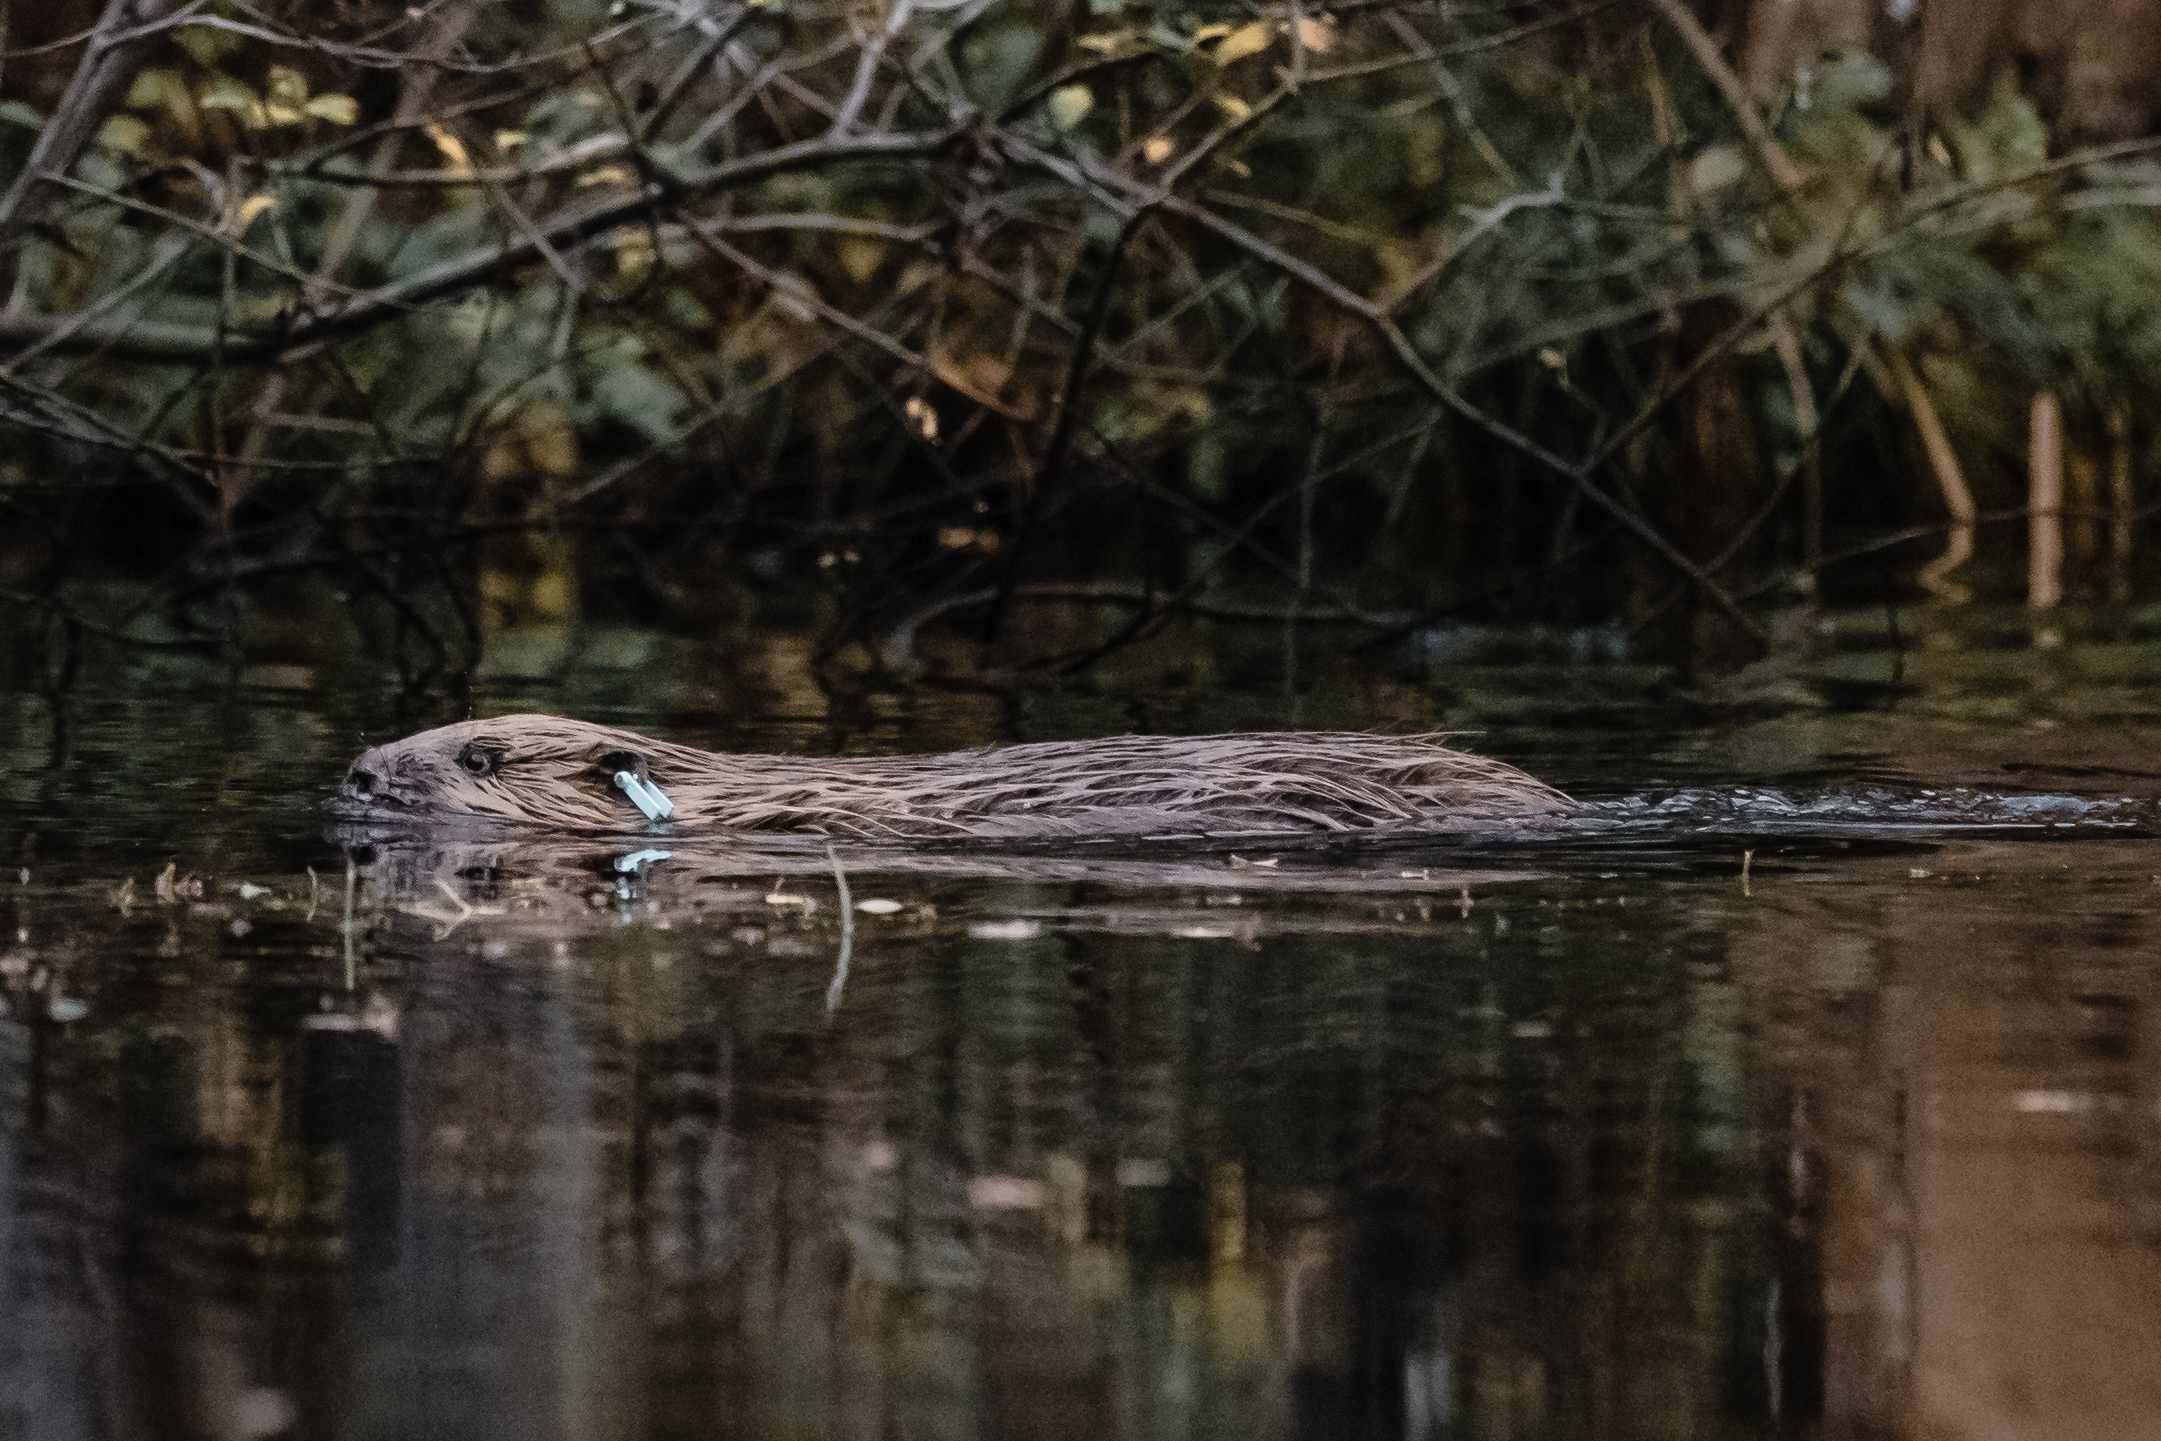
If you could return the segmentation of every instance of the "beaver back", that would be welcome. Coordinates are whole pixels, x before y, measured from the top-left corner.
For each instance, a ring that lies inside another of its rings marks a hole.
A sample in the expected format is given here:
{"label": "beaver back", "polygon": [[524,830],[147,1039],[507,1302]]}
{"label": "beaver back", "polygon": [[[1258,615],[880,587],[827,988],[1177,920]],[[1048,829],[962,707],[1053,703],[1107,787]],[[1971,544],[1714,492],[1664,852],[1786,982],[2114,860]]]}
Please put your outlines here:
{"label": "beaver back", "polygon": [[1138,736],[1029,744],[932,755],[813,758],[709,753],[619,730],[551,716],[513,716],[447,726],[367,751],[354,762],[340,791],[344,810],[377,818],[486,820],[530,827],[590,831],[646,830],[650,824],[614,779],[624,770],[656,786],[675,803],[670,827],[707,830],[802,832],[851,837],[1043,837],[1206,832],[1210,834],[1464,828],[1568,811],[1568,797],[1513,766],[1450,749],[1434,739],[1337,732],[1236,733],[1194,737]]}

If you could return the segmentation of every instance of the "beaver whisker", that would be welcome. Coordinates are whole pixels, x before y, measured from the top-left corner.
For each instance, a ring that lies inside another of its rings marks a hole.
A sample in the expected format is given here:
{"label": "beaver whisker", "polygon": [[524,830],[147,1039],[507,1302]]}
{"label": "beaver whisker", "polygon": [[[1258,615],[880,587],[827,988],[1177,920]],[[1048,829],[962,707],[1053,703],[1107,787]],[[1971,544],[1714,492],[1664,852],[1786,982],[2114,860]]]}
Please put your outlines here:
{"label": "beaver whisker", "polygon": [[1330,732],[1248,733],[1194,737],[1127,736],[922,755],[826,759],[712,754],[624,731],[550,716],[514,716],[448,726],[368,751],[354,762],[341,789],[340,807],[416,820],[461,819],[593,832],[640,830],[653,826],[724,831],[794,831],[864,839],[1083,837],[1202,832],[1215,835],[1491,827],[1572,810],[1569,798],[1511,765],[1449,749],[1439,737]]}

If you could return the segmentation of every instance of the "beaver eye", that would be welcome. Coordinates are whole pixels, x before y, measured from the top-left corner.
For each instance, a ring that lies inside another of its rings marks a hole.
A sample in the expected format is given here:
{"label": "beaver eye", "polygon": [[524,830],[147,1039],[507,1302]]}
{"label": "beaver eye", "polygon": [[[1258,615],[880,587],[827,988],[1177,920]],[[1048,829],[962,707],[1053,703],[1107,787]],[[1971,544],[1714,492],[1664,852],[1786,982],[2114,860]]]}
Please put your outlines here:
{"label": "beaver eye", "polygon": [[469,745],[458,755],[458,763],[463,770],[476,777],[485,777],[493,773],[498,764],[498,759],[494,753],[476,745]]}

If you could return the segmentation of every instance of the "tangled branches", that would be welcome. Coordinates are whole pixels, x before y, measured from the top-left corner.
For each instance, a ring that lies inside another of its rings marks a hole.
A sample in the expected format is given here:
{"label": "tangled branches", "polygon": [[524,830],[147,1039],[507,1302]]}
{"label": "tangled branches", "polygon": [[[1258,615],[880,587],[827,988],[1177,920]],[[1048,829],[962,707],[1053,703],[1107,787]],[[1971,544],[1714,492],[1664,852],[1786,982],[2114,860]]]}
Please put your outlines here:
{"label": "tangled branches", "polygon": [[[2161,296],[2144,145],[2049,160],[2033,109],[2013,96],[1918,143],[1884,123],[1889,72],[1856,53],[1753,97],[1679,0],[1501,7],[1456,17],[1413,5],[1093,8],[1078,18],[1021,0],[559,3],[538,20],[478,7],[240,10],[212,0],[111,0],[56,114],[14,136],[0,241],[14,243],[0,420],[36,440],[0,471],[0,491],[84,543],[87,489],[151,485],[165,499],[143,513],[189,537],[181,596],[296,567],[357,568],[439,634],[574,616],[627,589],[659,601],[805,579],[836,590],[835,638],[972,612],[994,633],[1016,593],[1099,593],[1132,608],[1114,643],[1180,610],[1290,593],[1291,613],[1416,614],[1459,603],[1554,556],[1587,556],[1584,588],[1632,594],[1664,574],[1741,636],[1759,635],[1735,581],[1916,518],[1965,479],[1948,440],[1888,503],[1874,471],[1827,498],[1827,460],[1963,426],[1986,449],[1992,392],[2074,384],[2094,432],[2129,458],[2140,349],[2161,340],[2161,301],[2109,303],[2079,276],[2085,250]],[[444,584],[440,606],[412,601],[416,575]],[[1031,658],[1071,669],[1102,645]]]}

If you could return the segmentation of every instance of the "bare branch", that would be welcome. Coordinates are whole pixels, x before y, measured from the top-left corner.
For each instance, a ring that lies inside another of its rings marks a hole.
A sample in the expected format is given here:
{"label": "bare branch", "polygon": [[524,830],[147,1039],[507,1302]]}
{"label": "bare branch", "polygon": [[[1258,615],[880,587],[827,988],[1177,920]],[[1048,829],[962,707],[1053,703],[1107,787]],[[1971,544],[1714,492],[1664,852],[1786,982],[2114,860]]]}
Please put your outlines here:
{"label": "bare branch", "polygon": [[1572,463],[1473,405],[1431,370],[1383,305],[1358,296],[1307,263],[1202,208],[1175,196],[1163,196],[1157,203],[1165,210],[1191,219],[1295,278],[1374,328],[1424,389],[1448,409],[1483,432],[1571,482],[1590,502],[1612,515],[1694,583],[1743,631],[1761,643],[1765,638],[1760,627],[1740,609],[1738,603],[1710,575],[1645,520],[1593,483],[1593,465]]}
{"label": "bare branch", "polygon": [[42,220],[53,199],[52,175],[67,175],[86,148],[160,32],[156,27],[177,8],[181,0],[110,0],[53,115],[41,129],[26,164],[0,202],[0,258],[19,246],[24,235]]}
{"label": "bare branch", "polygon": [[1778,140],[1770,134],[1756,106],[1736,74],[1726,62],[1715,41],[1680,0],[1650,0],[1684,40],[1706,74],[1712,79],[1756,157],[1780,190],[1792,191],[1803,185],[1804,177]]}

